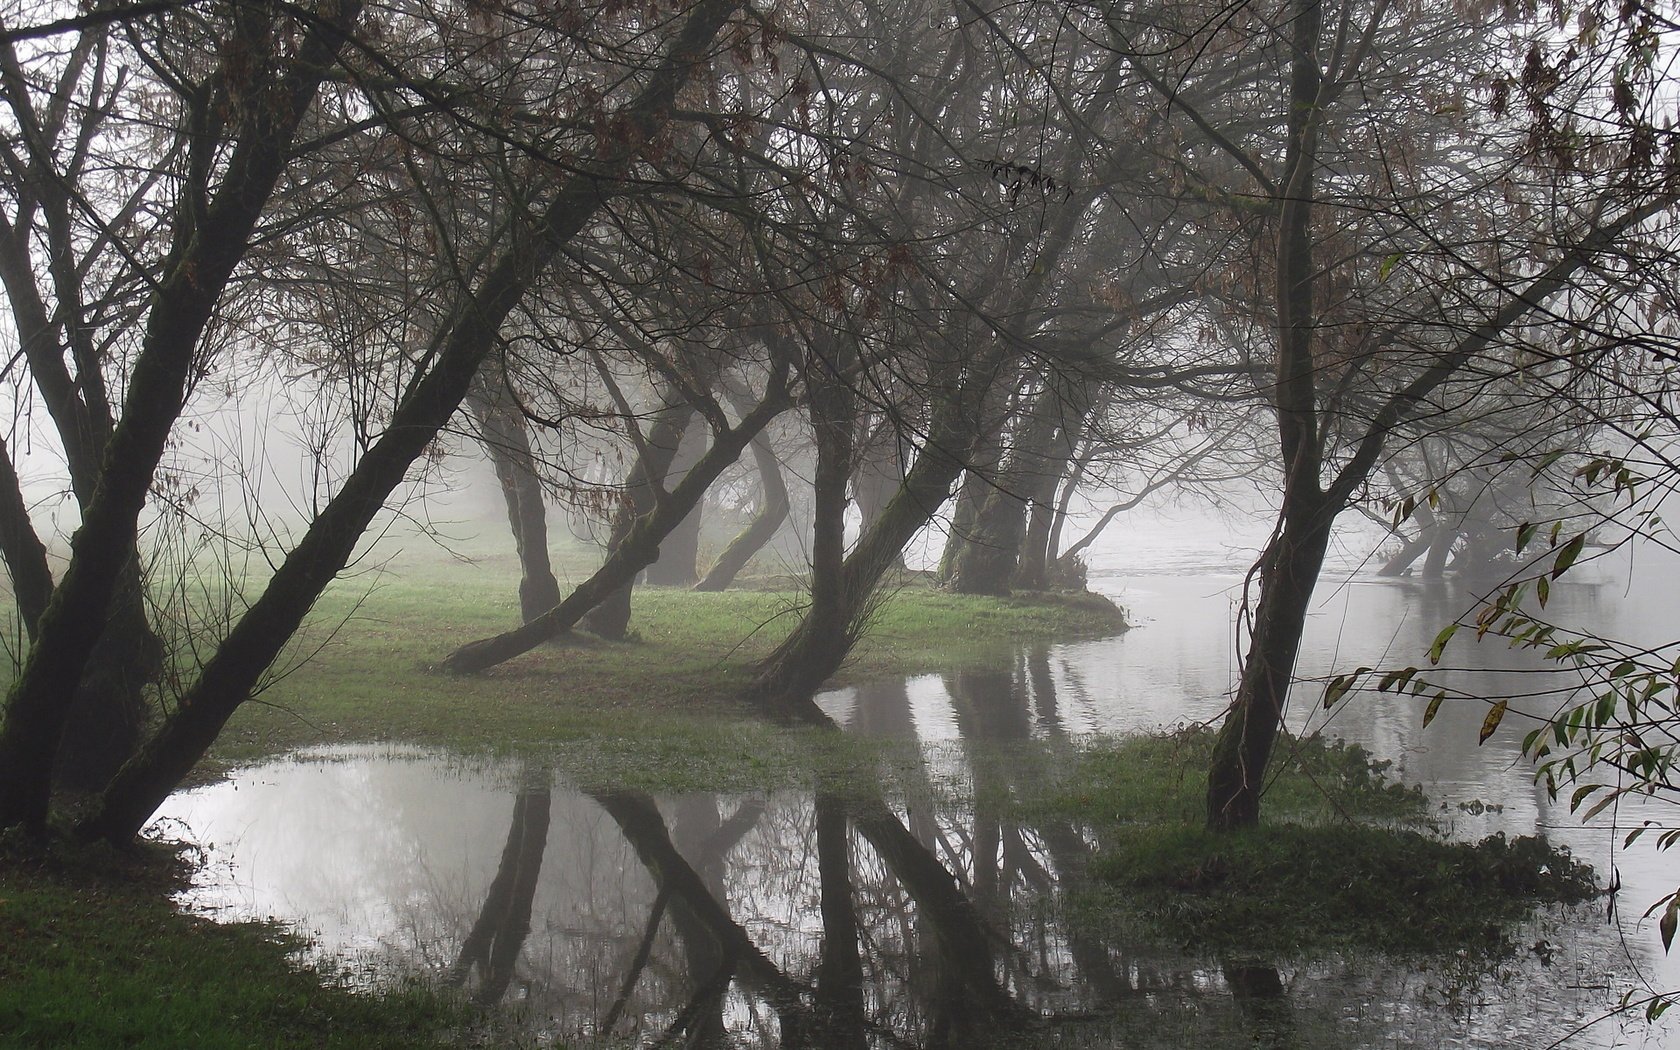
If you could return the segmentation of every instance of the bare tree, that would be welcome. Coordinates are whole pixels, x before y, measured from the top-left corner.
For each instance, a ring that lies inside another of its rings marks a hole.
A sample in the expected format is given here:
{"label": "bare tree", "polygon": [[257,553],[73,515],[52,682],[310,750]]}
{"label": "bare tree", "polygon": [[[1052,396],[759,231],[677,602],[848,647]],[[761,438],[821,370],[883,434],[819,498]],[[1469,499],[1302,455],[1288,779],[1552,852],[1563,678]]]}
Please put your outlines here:
{"label": "bare tree", "polygon": [[[389,21],[379,26],[393,50],[380,50],[364,36],[349,50],[359,11],[334,5],[308,15],[241,6],[210,26],[221,32],[221,59],[185,97],[196,100],[184,125],[180,200],[159,280],[145,309],[145,333],[128,372],[125,400],[67,568],[43,614],[25,667],[7,702],[0,746],[0,823],[40,830],[45,826],[50,758],[65,723],[58,699],[87,663],[103,608],[113,593],[158,459],[179,416],[204,332],[297,150],[302,127],[323,143],[358,134],[403,133],[402,121],[369,120],[354,107],[333,107],[330,114],[312,105],[323,81],[340,74],[375,82],[395,72],[413,100],[407,115],[443,112],[457,120],[476,120],[418,67],[397,66],[403,32]],[[173,712],[113,781],[83,831],[117,840],[128,839],[202,754],[290,637],[322,589],[344,565],[383,502],[460,405],[506,318],[567,244],[592,220],[612,186],[625,187],[668,120],[677,95],[707,62],[709,46],[733,11],[733,4],[703,0],[651,38],[643,25],[596,23],[594,31],[622,33],[614,43],[618,88],[594,101],[604,125],[551,140],[514,139],[517,155],[541,160],[549,176],[528,181],[504,237],[454,299],[377,434],[250,607],[226,635]],[[529,25],[518,39],[554,92],[569,93],[563,70],[545,61],[556,31]]]}
{"label": "bare tree", "polygon": [[[1672,193],[1536,171],[1525,163],[1525,136],[1498,104],[1478,114],[1469,105],[1475,75],[1497,85],[1506,45],[1540,30],[1491,14],[1483,26],[1377,3],[1330,7],[1313,0],[1293,0],[1275,7],[1246,9],[1215,25],[1110,16],[1113,38],[1195,147],[1183,151],[1186,174],[1227,205],[1228,229],[1243,235],[1210,303],[1251,298],[1245,326],[1267,343],[1276,371],[1267,393],[1276,422],[1282,485],[1279,522],[1260,559],[1238,690],[1217,741],[1209,782],[1208,822],[1215,829],[1253,825],[1314,585],[1337,515],[1361,495],[1396,427],[1440,414],[1492,377],[1514,370],[1512,350],[1529,342],[1530,326],[1594,306],[1571,292],[1621,241],[1672,205]],[[1416,116],[1411,93],[1420,84],[1438,85],[1463,104],[1426,119]]]}

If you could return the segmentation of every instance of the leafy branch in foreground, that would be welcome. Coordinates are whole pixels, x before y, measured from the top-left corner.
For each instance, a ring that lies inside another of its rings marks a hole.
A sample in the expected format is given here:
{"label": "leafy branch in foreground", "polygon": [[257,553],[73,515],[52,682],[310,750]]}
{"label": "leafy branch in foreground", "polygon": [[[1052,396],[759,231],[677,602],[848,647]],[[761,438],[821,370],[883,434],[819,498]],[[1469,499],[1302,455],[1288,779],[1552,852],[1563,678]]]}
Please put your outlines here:
{"label": "leafy branch in foreground", "polygon": [[[1565,698],[1550,715],[1523,712],[1521,716],[1539,722],[1522,737],[1521,753],[1534,764],[1534,776],[1554,801],[1566,796],[1569,810],[1585,823],[1635,797],[1680,804],[1680,639],[1645,645],[1612,638],[1587,626],[1564,626],[1546,617],[1554,583],[1582,564],[1592,530],[1572,531],[1565,521],[1544,526],[1526,522],[1517,527],[1514,546],[1519,556],[1541,537],[1546,546],[1469,614],[1439,631],[1428,652],[1429,666],[1438,668],[1453,640],[1473,632],[1476,641],[1503,638],[1511,648],[1532,651],[1555,674],[1579,679],[1564,689]],[[1658,451],[1653,464],[1632,464],[1627,456],[1597,455],[1575,469],[1572,477],[1584,490],[1608,490],[1615,505],[1605,518],[1622,530],[1619,538],[1585,560],[1644,541],[1673,552],[1676,542],[1656,508],[1680,476],[1647,429],[1635,436],[1634,447]],[[1427,728],[1448,696],[1485,701],[1489,707],[1478,734],[1484,744],[1513,712],[1512,697],[1473,696],[1436,681],[1428,670],[1409,666],[1384,672],[1366,666],[1330,679],[1322,701],[1327,709],[1343,701],[1369,675],[1379,693],[1409,694],[1425,702],[1422,725]],[[1644,916],[1661,915],[1657,926],[1665,951],[1671,949],[1680,921],[1679,887],[1650,905]],[[1657,850],[1666,850],[1680,843],[1680,828],[1642,817],[1621,842],[1625,849],[1652,832]],[[1644,1002],[1646,1017],[1655,1020],[1677,1000],[1661,994]],[[1535,474],[1554,466],[1563,455],[1551,452],[1541,460]]]}

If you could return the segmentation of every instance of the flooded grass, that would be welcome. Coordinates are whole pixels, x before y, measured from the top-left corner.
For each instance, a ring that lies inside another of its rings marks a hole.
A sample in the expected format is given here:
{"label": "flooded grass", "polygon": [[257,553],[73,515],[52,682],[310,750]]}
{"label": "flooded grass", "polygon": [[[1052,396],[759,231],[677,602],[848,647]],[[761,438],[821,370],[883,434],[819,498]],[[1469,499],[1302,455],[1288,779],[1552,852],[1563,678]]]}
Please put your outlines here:
{"label": "flooded grass", "polygon": [[[798,983],[818,979],[813,900],[833,904],[811,853],[836,848],[817,810],[858,803],[848,872],[881,1004],[920,1003],[927,938],[902,887],[963,886],[994,928],[1019,933],[1021,945],[993,960],[1011,992],[1045,1023],[975,1029],[976,1046],[1351,1046],[1434,1030],[1383,997],[1420,985],[1413,974],[1463,969],[1470,989],[1526,947],[1523,924],[1542,902],[1579,900],[1593,892],[1590,872],[1532,839],[1449,843],[1431,827],[1430,800],[1398,784],[1365,751],[1317,740],[1284,740],[1265,803],[1268,824],[1248,835],[1210,836],[1199,829],[1211,733],[1203,729],[1130,737],[1068,736],[1054,714],[1078,698],[1073,685],[1058,707],[1055,676],[1021,645],[1036,640],[1092,636],[1115,628],[1112,611],[1074,601],[972,600],[909,586],[882,608],[848,680],[889,679],[874,700],[857,688],[854,732],[773,727],[730,699],[748,666],[779,638],[798,595],[787,592],[638,592],[637,639],[607,644],[583,635],[531,654],[479,678],[447,678],[424,669],[451,646],[506,625],[513,615],[512,587],[442,591],[425,576],[386,586],[359,605],[346,593],[320,611],[321,625],[350,622],[313,658],[248,707],[216,756],[226,763],[329,744],[297,765],[343,762],[321,773],[317,815],[278,795],[264,820],[231,808],[221,837],[254,845],[281,825],[315,848],[335,842],[336,872],[361,890],[384,879],[348,862],[368,846],[367,863],[408,862],[436,850],[373,899],[412,904],[395,933],[373,931],[383,951],[408,937],[435,978],[508,856],[499,827],[520,783],[552,781],[556,815],[540,913],[528,932],[526,1000],[487,1014],[407,982],[352,996],[332,971],[298,970],[297,943],[269,925],[217,925],[173,914],[160,879],[105,879],[76,865],[29,866],[0,858],[0,1030],[24,1033],[22,1046],[529,1046],[533,1033],[508,1035],[503,1025],[581,986],[583,973],[610,995],[621,978],[599,967],[601,944],[622,955],[647,924],[657,891],[604,820],[596,792],[655,795],[670,822],[670,835],[693,845],[727,829],[743,837],[698,866],[720,901]],[[641,1007],[650,1022],[668,1023],[693,962],[684,934],[661,933],[657,982]],[[953,734],[931,747],[911,726],[911,693],[947,692]],[[243,805],[292,774],[282,762],[206,790]],[[403,770],[393,781],[360,766],[370,749],[330,745],[385,741]],[[882,1020],[912,1031],[941,1022],[940,989],[923,1004]],[[614,1045],[583,1027],[533,1020],[565,1045]],[[446,835],[428,847],[405,836],[422,828],[474,836],[476,861],[454,875],[466,839]],[[1373,989],[1353,1016],[1341,988]],[[1060,946],[1017,974],[1034,945]],[[443,770],[437,786],[419,783],[427,762]]]}
{"label": "flooded grass", "polygon": [[185,877],[180,858],[159,848],[123,855],[104,849],[60,847],[51,855],[25,854],[15,845],[0,852],[0,1042],[8,1047],[62,1050],[161,1050],[269,1047],[403,1050],[429,1044],[471,1020],[469,1012],[413,981],[373,996],[352,993],[340,976],[298,964],[298,939],[275,924],[219,922],[178,913],[167,896]]}
{"label": "flooded grass", "polygon": [[1211,954],[1286,960],[1351,950],[1396,955],[1451,955],[1461,950],[1493,959],[1511,948],[1505,931],[1543,904],[1584,902],[1597,894],[1592,871],[1539,839],[1491,837],[1476,844],[1451,842],[1411,830],[1350,824],[1310,826],[1276,824],[1233,834],[1215,834],[1197,828],[1140,826],[1106,841],[1092,874],[1109,888],[1082,907],[1087,920],[1101,915],[1117,937],[1133,944],[1165,943],[1172,947]]}
{"label": "flooded grass", "polygon": [[[1061,777],[1034,804],[1101,825],[1151,824],[1200,825],[1204,814],[1206,779],[1214,732],[1204,726],[1164,733],[1086,740]],[[1281,737],[1262,806],[1268,820],[1301,823],[1356,820],[1422,824],[1429,818],[1429,801],[1418,788],[1402,785],[1388,776],[1389,763],[1374,761],[1364,749],[1315,736],[1302,739]]]}
{"label": "flooded grass", "polygon": [[1249,831],[1221,834],[1203,829],[1203,792],[1212,732],[1199,729],[1095,744],[1081,755],[1070,778],[1038,805],[1095,828],[1100,847],[1090,869],[1096,885],[1077,891],[1068,902],[1080,922],[1095,924],[1124,943],[1151,944],[1218,957],[1290,960],[1349,950],[1397,956],[1470,953],[1492,959],[1513,950],[1506,933],[1541,905],[1581,903],[1598,895],[1593,869],[1538,838],[1493,836],[1478,843],[1450,842],[1432,827],[1426,796],[1389,780],[1386,766],[1355,746],[1315,739],[1284,741],[1288,756],[1279,761],[1265,797],[1263,825]]}
{"label": "flooded grass", "polygon": [[[434,675],[427,669],[456,646],[516,624],[515,581],[499,576],[474,585],[448,585],[423,575],[384,582],[372,592],[351,582],[326,598],[272,685],[238,713],[212,754],[223,762],[246,761],[314,744],[348,741],[400,741],[469,750],[539,749],[586,740],[628,737],[628,718],[657,754],[688,753],[717,735],[762,736],[751,715],[735,704],[754,661],[768,653],[794,625],[802,594],[784,591],[703,593],[653,588],[638,589],[631,641],[609,643],[578,632],[476,677]],[[835,684],[1010,660],[1023,643],[1111,635],[1125,628],[1119,611],[1101,599],[1066,596],[1003,599],[948,595],[916,579],[890,594]],[[743,753],[775,755],[778,748],[753,741]],[[733,768],[727,777],[750,777],[752,770]]]}

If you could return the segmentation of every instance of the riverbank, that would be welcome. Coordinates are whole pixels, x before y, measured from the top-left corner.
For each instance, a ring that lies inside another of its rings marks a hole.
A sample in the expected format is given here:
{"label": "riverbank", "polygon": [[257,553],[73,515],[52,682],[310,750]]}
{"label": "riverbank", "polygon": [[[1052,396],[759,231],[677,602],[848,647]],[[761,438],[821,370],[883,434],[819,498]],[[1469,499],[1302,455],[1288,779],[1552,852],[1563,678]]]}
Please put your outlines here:
{"label": "riverbank", "polygon": [[[206,870],[263,871],[266,885],[294,866],[314,882],[338,878],[371,892],[358,843],[420,866],[419,882],[369,901],[406,901],[426,915],[440,886],[459,912],[416,970],[435,974],[479,906],[490,871],[452,873],[453,857],[508,858],[500,830],[512,792],[536,770],[553,794],[552,867],[582,857],[610,872],[611,900],[649,903],[646,876],[616,837],[603,800],[655,795],[674,836],[683,804],[704,800],[714,819],[748,813],[753,845],[732,860],[753,889],[726,888],[717,900],[744,930],[782,929],[786,910],[813,890],[755,902],[755,893],[810,878],[818,796],[852,812],[859,856],[846,880],[865,901],[899,892],[878,866],[911,862],[912,825],[940,840],[923,854],[988,909],[1010,904],[983,880],[967,837],[1010,870],[1043,876],[1018,903],[1052,942],[1065,930],[1172,974],[1213,972],[1234,957],[1243,981],[1376,951],[1409,973],[1413,952],[1511,950],[1504,926],[1540,902],[1588,891],[1555,856],[1447,846],[1429,834],[1430,804],[1356,749],[1293,742],[1274,771],[1262,829],[1233,839],[1205,836],[1199,818],[1208,733],[1205,729],[1129,737],[1080,736],[1081,676],[1053,666],[1042,645],[1111,632],[1113,616],[1076,599],[971,600],[910,586],[893,595],[846,675],[875,718],[848,734],[766,725],[730,699],[753,659],[776,642],[792,592],[701,595],[656,590],[639,593],[635,641],[608,644],[579,636],[474,679],[445,678],[425,669],[442,651],[494,628],[511,611],[510,590],[463,597],[411,579],[361,598],[331,595],[315,626],[334,641],[240,716],[250,737],[218,750],[219,761],[237,765],[301,746],[388,740],[406,772],[396,781],[353,765],[374,748],[342,748],[317,769],[337,786],[309,809],[294,794],[265,795],[314,763],[284,760],[205,788],[214,808],[272,798],[266,817],[242,810],[203,841],[270,838],[277,820],[294,835],[274,858],[215,862]],[[473,1028],[481,1016],[420,987],[356,998],[315,973],[308,989],[253,1011],[240,973],[286,963],[290,945],[265,926],[218,928],[170,913],[158,884],[112,884],[96,851],[0,869],[0,1020],[33,1034],[25,1046],[125,1045],[121,1024],[145,1024],[136,1045],[317,1046],[524,1046],[523,1037]],[[1249,1045],[1246,1022],[1217,994],[1136,1015],[1089,1017],[1075,1025],[1120,1025],[1126,1045]],[[567,958],[573,908],[555,904],[556,884],[545,884],[549,912],[533,916],[530,966]],[[958,736],[942,742],[926,707],[895,736],[881,700],[944,690]],[[86,988],[118,990],[85,1043],[78,1027]],[[472,850],[457,836],[426,845],[408,836],[418,825],[464,824],[482,841]],[[1334,1015],[1324,1014],[1302,1046],[1352,1046]],[[576,987],[567,970],[529,974],[533,989]],[[635,940],[644,918],[577,934]],[[441,768],[439,786],[413,790],[422,760]],[[148,1014],[143,989],[163,989],[165,1019]],[[476,770],[500,770],[460,797],[451,793]],[[1535,867],[1565,876],[1544,884],[1519,877]],[[1062,1026],[1045,1026],[1030,1047],[1061,1038]],[[196,989],[177,1004],[167,990],[185,979]],[[330,913],[344,898],[331,896],[302,914]],[[143,1042],[150,1028],[177,1033],[175,1041]],[[208,1025],[222,1043],[178,1034]],[[330,828],[338,811],[351,814],[351,831]],[[1090,688],[1109,694],[1114,681],[1097,673]],[[246,914],[299,914],[271,904]],[[1417,944],[1372,938],[1416,934]],[[388,943],[378,930],[354,943]],[[787,976],[810,978],[797,961]],[[314,852],[334,858],[318,871]]]}
{"label": "riverbank", "polygon": [[[510,575],[480,573],[466,586],[426,573],[390,579],[372,588],[344,586],[328,594],[279,665],[273,683],[236,715],[210,754],[220,764],[238,764],[308,746],[350,742],[397,742],[469,751],[538,750],[604,740],[612,753],[631,743],[643,754],[751,753],[769,762],[786,732],[764,724],[737,701],[755,662],[770,652],[798,622],[804,593],[775,588],[706,593],[660,588],[638,588],[629,640],[611,643],[577,631],[479,675],[449,676],[430,668],[461,644],[516,625],[516,580]],[[1098,594],[1045,592],[1002,599],[949,594],[915,574],[888,593],[832,686],[923,673],[1004,666],[1024,647],[1114,635],[1128,628],[1122,611]],[[777,770],[719,769],[717,786],[772,786]],[[626,739],[626,718],[634,718],[635,741]],[[651,788],[695,786],[636,783]],[[766,746],[742,748],[743,738]]]}
{"label": "riverbank", "polygon": [[[383,740],[470,752],[561,752],[574,778],[661,791],[785,786],[872,769],[880,742],[861,744],[836,734],[767,726],[733,700],[751,668],[797,621],[800,593],[773,588],[715,594],[648,588],[637,591],[632,639],[614,644],[575,634],[482,675],[460,678],[433,673],[429,666],[456,645],[512,625],[517,612],[512,576],[480,573],[467,585],[425,572],[373,586],[344,583],[325,597],[270,685],[235,717],[199,776],[309,746]],[[160,845],[132,854],[61,845],[46,853],[20,842],[0,843],[0,1026],[8,1046],[54,1049],[308,1047],[381,1050],[427,1045],[519,1046],[519,1038],[462,1034],[479,1016],[451,998],[416,984],[373,995],[350,992],[343,975],[298,968],[296,936],[268,924],[222,923],[177,913],[168,901],[191,865]],[[1008,599],[950,596],[916,579],[890,593],[837,682],[997,664],[1028,644],[1110,635],[1126,629],[1122,612],[1096,596],[1047,594]]]}
{"label": "riverbank", "polygon": [[105,847],[60,847],[45,855],[0,841],[0,1045],[17,1050],[247,1050],[251,1047],[348,1050],[406,1050],[435,1043],[438,1034],[471,1022],[466,1008],[417,983],[372,995],[351,992],[345,976],[301,966],[294,955],[300,938],[275,924],[219,922],[178,913],[168,898],[190,873],[189,861],[160,845],[120,854]]}

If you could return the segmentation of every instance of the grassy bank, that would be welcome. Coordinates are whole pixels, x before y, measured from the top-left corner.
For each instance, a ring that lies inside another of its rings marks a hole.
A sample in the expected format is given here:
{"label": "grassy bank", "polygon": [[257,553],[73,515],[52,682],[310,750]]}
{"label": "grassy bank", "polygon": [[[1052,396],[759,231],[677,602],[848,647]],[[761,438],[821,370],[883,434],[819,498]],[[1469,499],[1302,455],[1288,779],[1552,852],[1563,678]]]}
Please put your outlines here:
{"label": "grassy bank", "polygon": [[[578,634],[476,677],[452,678],[427,669],[454,646],[506,628],[518,620],[513,576],[493,566],[474,572],[421,571],[341,584],[325,597],[273,683],[230,724],[205,771],[315,744],[391,740],[466,750],[561,751],[571,779],[667,791],[783,786],[855,776],[872,783],[884,743],[766,725],[733,701],[754,660],[768,652],[798,620],[800,593],[773,589],[707,594],[655,589],[638,590],[632,640],[614,644]],[[459,1032],[477,1022],[473,1012],[421,987],[371,995],[350,993],[335,976],[296,967],[293,940],[272,926],[224,924],[177,914],[167,901],[183,866],[155,853],[132,856],[60,845],[47,853],[0,841],[0,1048],[404,1048],[428,1045],[517,1045]],[[838,681],[997,664],[1030,643],[1113,634],[1124,626],[1113,606],[1076,597],[1004,600],[947,595],[914,581],[891,594]]]}
{"label": "grassy bank", "polygon": [[185,874],[176,857],[155,848],[138,855],[92,850],[26,855],[0,848],[0,1046],[18,1050],[147,1050],[279,1048],[351,1050],[405,1050],[431,1044],[472,1019],[466,1010],[421,987],[398,988],[376,997],[352,993],[333,975],[299,967],[290,956],[296,940],[277,929],[257,924],[225,924],[177,914],[166,895]]}
{"label": "grassy bank", "polygon": [[[351,581],[328,594],[283,662],[275,682],[235,716],[212,755],[222,762],[240,762],[316,743],[390,740],[471,750],[552,747],[599,739],[669,758],[722,749],[771,755],[759,748],[729,748],[730,739],[777,734],[735,704],[755,661],[765,655],[797,624],[804,595],[788,590],[749,590],[712,594],[656,588],[638,588],[630,641],[606,642],[579,631],[478,676],[450,677],[428,669],[455,647],[517,624],[514,577],[492,568],[452,578],[435,572],[389,577],[371,587]],[[1125,627],[1118,609],[1092,596],[1051,595],[1003,599],[950,595],[915,579],[890,593],[834,684],[1007,662],[1025,645],[1117,633]],[[636,740],[626,740],[626,717],[635,717]]]}

